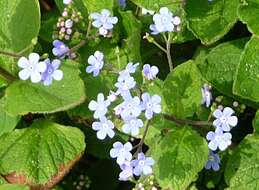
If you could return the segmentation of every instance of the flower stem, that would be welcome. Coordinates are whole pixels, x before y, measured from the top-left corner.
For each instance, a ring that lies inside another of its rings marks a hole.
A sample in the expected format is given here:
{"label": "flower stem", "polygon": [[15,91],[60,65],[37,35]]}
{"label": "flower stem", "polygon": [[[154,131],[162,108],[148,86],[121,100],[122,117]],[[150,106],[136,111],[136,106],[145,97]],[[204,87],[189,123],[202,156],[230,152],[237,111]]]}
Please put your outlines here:
{"label": "flower stem", "polygon": [[150,126],[150,120],[149,120],[146,125],[145,128],[145,130],[143,136],[141,140],[137,146],[138,147],[135,153],[134,152],[134,157],[136,157],[138,153],[140,153],[142,150],[143,145],[147,134],[148,132],[148,130]]}
{"label": "flower stem", "polygon": [[171,55],[171,35],[172,34],[168,33],[168,38],[164,35],[166,34],[163,34],[166,44],[166,53],[168,61],[170,71],[174,70],[173,69],[173,65]]}
{"label": "flower stem", "polygon": [[167,50],[154,40],[154,41],[151,42],[155,45],[165,53],[167,54]]}
{"label": "flower stem", "polygon": [[167,120],[173,121],[174,122],[179,125],[185,125],[200,126],[212,126],[212,122],[206,121],[197,121],[191,120],[179,119],[177,118],[173,115],[163,114],[163,117]]}

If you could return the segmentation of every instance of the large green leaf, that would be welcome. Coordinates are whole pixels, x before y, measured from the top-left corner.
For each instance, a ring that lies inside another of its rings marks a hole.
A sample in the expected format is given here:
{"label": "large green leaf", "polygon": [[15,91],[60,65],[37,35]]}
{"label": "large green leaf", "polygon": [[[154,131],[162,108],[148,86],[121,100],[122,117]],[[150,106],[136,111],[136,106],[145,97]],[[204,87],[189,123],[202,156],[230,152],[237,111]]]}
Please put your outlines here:
{"label": "large green leaf", "polygon": [[[32,44],[32,40],[38,36],[40,25],[40,11],[39,2],[36,0],[1,0],[0,3],[0,46],[0,50],[12,52],[19,52],[23,50]],[[0,55],[0,66],[9,72],[15,74],[17,71],[16,60],[12,58],[6,56]]]}
{"label": "large green leaf", "polygon": [[76,128],[59,125],[46,120],[40,120],[33,123],[31,127],[23,129],[19,129],[9,134],[4,135],[0,137],[0,174],[10,183],[18,183],[27,184],[33,187],[39,186],[47,189],[52,187],[63,178],[63,177],[81,156],[85,149],[84,136],[80,130]]}
{"label": "large green leaf", "polygon": [[248,136],[244,139],[240,145],[236,148],[234,152],[229,159],[225,170],[225,179],[226,181],[229,185],[229,190],[243,190],[247,189],[252,190],[256,190],[258,189],[259,179],[259,167],[258,163],[259,157],[259,153],[258,149],[259,143],[259,136],[256,134]]}
{"label": "large green leaf", "polygon": [[163,92],[164,96],[167,106],[167,112],[172,114],[180,118],[191,117],[196,112],[198,108],[201,104],[201,90],[202,84],[201,75],[198,69],[193,61],[188,61],[176,67],[167,77],[164,83]]}
{"label": "large green leaf", "polygon": [[3,102],[1,98],[0,103],[0,136],[5,133],[10,132],[14,129],[18,122],[20,118],[19,116],[13,116],[5,112],[5,111],[3,107]]}
{"label": "large green leaf", "polygon": [[189,125],[184,127],[177,127],[171,128],[172,132],[168,133],[164,138],[155,144],[151,148],[151,154],[156,162],[154,166],[154,174],[160,186],[164,189],[182,190],[187,188],[191,183],[191,182],[195,180],[198,175],[198,173],[204,166],[208,157],[208,147],[206,142],[197,132],[193,131]]}
{"label": "large green leaf", "polygon": [[238,10],[238,15],[242,22],[247,24],[249,31],[256,35],[259,35],[259,25],[256,23],[258,23],[259,5],[259,0],[244,0],[242,4],[240,6]]}
{"label": "large green leaf", "polygon": [[236,72],[242,52],[247,41],[246,37],[245,39],[240,39],[233,41],[221,44],[211,50],[209,54],[207,55],[205,60],[201,61],[202,62],[197,61],[198,65],[198,67],[200,70],[204,78],[214,86],[218,90],[224,94],[231,95],[232,95],[232,88],[233,84],[234,76]]}
{"label": "large green leaf", "polygon": [[78,63],[71,61],[66,61],[62,63],[61,69],[64,73],[64,78],[60,81],[54,81],[51,86],[45,86],[42,84],[33,84],[29,81],[16,81],[11,84],[6,90],[4,105],[6,111],[14,115],[23,115],[29,112],[34,113],[51,113],[66,110],[79,104],[83,102],[85,98],[85,91],[83,81],[80,79],[79,74]]}
{"label": "large green leaf", "polygon": [[0,190],[29,190],[29,187],[24,185],[17,185],[7,184],[3,184],[5,185],[0,185]]}
{"label": "large green leaf", "polygon": [[98,12],[99,12],[103,9],[107,9],[111,11],[112,13],[114,2],[114,0],[104,0],[100,1],[94,0],[82,0],[89,13]]}
{"label": "large green leaf", "polygon": [[235,94],[243,98],[245,98],[255,102],[259,102],[259,73],[258,75],[259,69],[259,39],[253,36],[247,44],[243,53],[241,57],[240,63],[238,67],[237,73],[234,81],[233,92]]}
{"label": "large green leaf", "polygon": [[215,42],[224,36],[231,28],[235,23],[237,19],[237,9],[239,5],[239,0],[217,0],[211,2],[207,0],[187,0],[186,3],[186,7],[188,26],[195,36],[201,40],[205,44],[210,44]]}

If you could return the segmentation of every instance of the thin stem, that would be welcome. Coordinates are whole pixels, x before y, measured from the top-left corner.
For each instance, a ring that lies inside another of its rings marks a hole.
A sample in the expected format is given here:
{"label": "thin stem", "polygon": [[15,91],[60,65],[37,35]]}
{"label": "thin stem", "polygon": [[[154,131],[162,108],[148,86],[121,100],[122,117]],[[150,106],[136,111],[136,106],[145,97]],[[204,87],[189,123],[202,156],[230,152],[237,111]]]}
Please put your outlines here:
{"label": "thin stem", "polygon": [[139,144],[137,145],[138,147],[135,153],[134,152],[134,156],[138,156],[136,155],[142,151],[142,147],[144,143],[146,136],[148,132],[148,130],[150,126],[150,121],[148,121],[145,127],[145,130],[142,138]]}
{"label": "thin stem", "polygon": [[13,76],[5,70],[4,69],[0,67],[0,74],[6,81],[11,82],[15,80],[15,77]]}
{"label": "thin stem", "polygon": [[197,121],[191,120],[179,119],[172,115],[163,114],[163,117],[168,120],[172,121],[178,124],[179,125],[185,125],[200,126],[211,126],[212,124],[212,122],[206,121]]}
{"label": "thin stem", "polygon": [[171,36],[169,32],[168,34],[168,38],[164,35],[163,34],[166,44],[166,53],[168,61],[170,71],[174,70],[173,69],[173,65],[171,55]]}
{"label": "thin stem", "polygon": [[151,42],[155,45],[165,53],[167,54],[167,50],[154,40],[154,41]]}
{"label": "thin stem", "polygon": [[11,52],[8,52],[0,50],[0,54],[12,57],[16,58],[20,58],[21,56],[19,54]]}
{"label": "thin stem", "polygon": [[88,38],[90,33],[92,24],[92,20],[90,20],[88,24],[86,36],[86,38]]}

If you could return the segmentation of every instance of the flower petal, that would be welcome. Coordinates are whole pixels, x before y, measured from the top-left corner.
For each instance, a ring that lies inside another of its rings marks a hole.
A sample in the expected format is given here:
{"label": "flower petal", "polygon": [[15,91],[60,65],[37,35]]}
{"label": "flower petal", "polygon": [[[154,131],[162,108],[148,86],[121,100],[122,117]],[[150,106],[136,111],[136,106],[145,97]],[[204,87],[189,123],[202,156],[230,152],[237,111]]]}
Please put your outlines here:
{"label": "flower petal", "polygon": [[40,61],[40,56],[36,53],[30,53],[29,56],[29,62],[32,63],[36,63],[34,64],[38,63],[39,59]]}
{"label": "flower petal", "polygon": [[32,72],[30,78],[31,76],[31,82],[33,83],[37,83],[41,81],[41,76],[39,72]]}
{"label": "flower petal", "polygon": [[63,72],[60,70],[55,70],[52,75],[53,78],[58,81],[62,80],[63,76]]}
{"label": "flower petal", "polygon": [[25,69],[24,69],[20,71],[19,74],[19,78],[22,80],[27,80],[29,78],[31,74],[29,70]]}
{"label": "flower petal", "polygon": [[232,108],[228,107],[226,107],[225,109],[224,107],[223,114],[224,116],[229,117],[234,113],[234,110]]}
{"label": "flower petal", "polygon": [[27,58],[23,57],[21,57],[18,61],[18,66],[21,68],[27,68],[29,64],[29,62]]}

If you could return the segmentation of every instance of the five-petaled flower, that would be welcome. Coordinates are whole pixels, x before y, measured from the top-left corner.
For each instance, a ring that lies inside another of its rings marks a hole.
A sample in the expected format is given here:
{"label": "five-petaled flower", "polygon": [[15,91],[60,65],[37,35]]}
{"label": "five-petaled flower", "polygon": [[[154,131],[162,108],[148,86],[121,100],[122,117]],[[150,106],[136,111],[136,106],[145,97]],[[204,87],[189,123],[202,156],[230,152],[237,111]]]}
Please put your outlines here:
{"label": "five-petaled flower", "polygon": [[146,93],[143,93],[141,97],[142,99],[142,109],[145,110],[145,116],[147,119],[151,119],[152,118],[154,113],[156,113],[157,114],[161,112],[161,97],[157,95],[153,95],[151,98],[150,94]]}
{"label": "five-petaled flower", "polygon": [[131,151],[133,147],[132,146],[130,142],[125,143],[124,145],[120,142],[116,142],[113,144],[113,148],[110,151],[110,156],[113,158],[117,158],[117,160],[116,160],[119,165],[121,165],[125,163],[127,161],[131,161],[132,157],[132,155],[130,151]]}
{"label": "five-petaled flower", "polygon": [[213,121],[213,125],[216,127],[218,127],[222,128],[223,131],[230,131],[231,129],[231,127],[235,127],[236,126],[238,122],[238,118],[236,116],[232,116],[232,115],[234,112],[234,110],[229,107],[226,107],[222,112],[220,109],[216,109],[213,113],[213,115],[216,119]]}
{"label": "five-petaled flower", "polygon": [[110,101],[104,99],[104,97],[103,93],[99,93],[97,97],[97,101],[92,100],[89,104],[88,106],[91,111],[94,111],[94,118],[97,119],[102,117],[106,114],[108,110],[107,108],[110,104]]}
{"label": "five-petaled flower", "polygon": [[140,119],[133,117],[133,118],[131,117],[127,119],[124,119],[125,123],[122,127],[122,131],[127,134],[132,134],[130,135],[135,136],[139,134],[140,127],[141,129],[143,126],[143,121]]}
{"label": "five-petaled flower", "polygon": [[133,170],[132,163],[129,161],[125,161],[124,163],[120,165],[120,169],[122,170],[119,175],[119,180],[124,181],[126,181],[130,179],[133,175]]}
{"label": "five-petaled flower", "polygon": [[114,24],[115,25],[118,21],[118,18],[116,17],[111,17],[110,15],[110,11],[106,9],[104,9],[100,12],[102,13],[91,13],[90,16],[94,21],[93,21],[92,25],[97,28],[99,28],[99,34],[105,36],[109,33],[107,32],[112,29]]}
{"label": "five-petaled flower", "polygon": [[19,72],[19,78],[22,80],[26,80],[30,78],[32,83],[37,83],[41,81],[41,73],[43,73],[46,69],[47,67],[45,62],[39,62],[40,58],[40,56],[36,53],[30,53],[28,59],[24,57],[21,57],[18,61],[18,66],[23,69]]}
{"label": "five-petaled flower", "polygon": [[95,77],[99,75],[100,71],[103,67],[104,63],[104,54],[102,53],[103,52],[97,51],[93,54],[95,55],[91,55],[88,59],[88,63],[91,65],[87,67],[86,70],[87,73],[93,73],[94,78]]}
{"label": "five-petaled flower", "polygon": [[128,97],[128,99],[124,100],[125,101],[121,103],[121,105],[123,109],[121,113],[122,114],[120,114],[123,119],[126,119],[130,117],[138,117],[141,113],[142,110],[141,109],[140,101],[139,97],[135,96],[136,97]]}
{"label": "five-petaled flower", "polygon": [[45,71],[46,72],[43,72],[41,76],[42,78],[43,84],[46,86],[51,85],[53,80],[53,79],[58,81],[62,80],[63,76],[63,72],[60,70],[59,69],[61,62],[60,60],[56,59],[51,62],[49,59],[46,59],[45,62],[47,67]]}
{"label": "five-petaled flower", "polygon": [[69,49],[63,42],[58,40],[54,40],[53,43],[54,48],[52,49],[52,53],[56,56],[62,58],[64,58],[66,54],[70,53],[69,52]]}
{"label": "five-petaled flower", "polygon": [[145,78],[149,80],[154,80],[159,71],[158,67],[154,66],[150,66],[149,64],[145,64],[143,67],[143,68],[142,72]]}
{"label": "five-petaled flower", "polygon": [[148,175],[152,174],[152,166],[153,166],[155,162],[154,161],[151,157],[147,157],[143,154],[145,153],[139,153],[137,159],[133,160],[132,163],[133,167],[134,167],[133,171],[134,175],[139,176],[143,173],[144,175]]}
{"label": "five-petaled flower", "polygon": [[212,151],[216,151],[218,147],[221,151],[227,150],[226,149],[231,143],[232,136],[231,133],[224,133],[222,129],[218,127],[219,128],[216,128],[215,132],[210,131],[207,135],[206,137],[209,142],[208,146]]}
{"label": "five-petaled flower", "polygon": [[93,130],[97,131],[97,138],[101,140],[102,140],[106,138],[106,136],[110,136],[108,137],[113,138],[115,134],[114,130],[113,132],[114,127],[114,123],[113,125],[112,121],[106,119],[108,118],[104,117],[100,117],[100,122],[93,122],[92,126]]}
{"label": "five-petaled flower", "polygon": [[208,170],[212,168],[214,171],[218,171],[220,168],[220,161],[221,161],[219,156],[218,154],[213,152],[214,151],[210,151],[209,155],[208,160],[206,163],[205,168]]}

